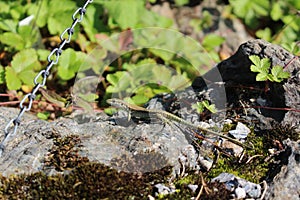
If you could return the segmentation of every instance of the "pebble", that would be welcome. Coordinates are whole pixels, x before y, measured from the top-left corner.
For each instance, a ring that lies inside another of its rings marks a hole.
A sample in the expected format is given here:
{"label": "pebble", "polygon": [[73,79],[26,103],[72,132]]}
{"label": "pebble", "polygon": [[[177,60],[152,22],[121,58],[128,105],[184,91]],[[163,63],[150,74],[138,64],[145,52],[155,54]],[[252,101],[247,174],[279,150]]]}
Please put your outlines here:
{"label": "pebble", "polygon": [[[212,182],[216,182],[217,181],[225,184],[226,189],[232,192],[234,191],[234,193],[236,196],[236,198],[243,198],[247,197],[254,198],[259,198],[261,195],[261,186],[258,184],[253,183],[241,178],[235,176],[235,175],[228,173],[221,173],[220,175],[212,179]],[[241,197],[243,196],[243,190],[245,193],[245,197]]]}

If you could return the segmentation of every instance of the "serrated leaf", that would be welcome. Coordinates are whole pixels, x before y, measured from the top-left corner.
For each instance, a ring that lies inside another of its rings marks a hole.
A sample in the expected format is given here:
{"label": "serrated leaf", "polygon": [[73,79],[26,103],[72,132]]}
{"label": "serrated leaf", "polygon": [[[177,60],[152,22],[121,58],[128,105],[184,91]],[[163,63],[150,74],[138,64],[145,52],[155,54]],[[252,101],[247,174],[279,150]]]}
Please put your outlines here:
{"label": "serrated leaf", "polygon": [[249,58],[252,62],[254,65],[259,66],[260,64],[260,57],[256,55],[252,55],[250,56],[249,57]]}
{"label": "serrated leaf", "polygon": [[266,81],[268,78],[268,74],[266,73],[258,73],[256,77],[256,81]]}
{"label": "serrated leaf", "polygon": [[9,90],[17,90],[21,88],[21,80],[18,78],[17,74],[12,67],[6,67],[5,74],[5,76],[7,87]]}
{"label": "serrated leaf", "polygon": [[0,29],[6,31],[13,32],[11,33],[16,33],[17,24],[18,23],[13,20],[11,19],[6,19],[2,20],[1,18],[0,23]]}
{"label": "serrated leaf", "polygon": [[35,77],[36,73],[33,72],[33,70],[24,70],[18,74],[18,76],[23,83],[27,85],[33,85],[34,83],[34,81],[33,81]]}
{"label": "serrated leaf", "polygon": [[35,64],[39,64],[38,61],[36,51],[33,49],[25,49],[21,51],[14,56],[12,61],[11,64],[12,68],[14,69],[16,73],[20,73],[21,72],[24,70],[33,70]]}
{"label": "serrated leaf", "polygon": [[250,68],[252,72],[268,73],[269,68],[271,64],[270,63],[269,59],[267,58],[260,59],[259,56],[253,55],[248,57],[252,61],[254,65],[251,65]]}
{"label": "serrated leaf", "polygon": [[25,43],[21,36],[19,34],[10,32],[6,32],[1,35],[0,34],[0,39],[1,43],[2,43],[15,48],[18,50],[23,49],[25,45]]}
{"label": "serrated leaf", "polygon": [[263,58],[262,60],[261,58],[260,68],[261,66],[262,71],[267,72],[268,72],[271,65],[270,61],[271,60],[267,58]]}
{"label": "serrated leaf", "polygon": [[143,1],[129,0],[123,0],[121,1],[107,1],[104,3],[105,9],[106,7],[108,11],[110,16],[111,17],[117,22],[120,27],[124,30],[128,28],[135,28],[138,22],[140,12],[141,13],[145,10]]}
{"label": "serrated leaf", "polygon": [[251,71],[254,72],[259,72],[262,70],[260,68],[255,65],[251,65],[250,68]]}
{"label": "serrated leaf", "polygon": [[278,66],[274,66],[271,71],[272,74],[274,78],[274,81],[279,82],[283,81],[282,80],[290,77],[290,73],[288,72],[283,71],[283,67],[276,65]]}

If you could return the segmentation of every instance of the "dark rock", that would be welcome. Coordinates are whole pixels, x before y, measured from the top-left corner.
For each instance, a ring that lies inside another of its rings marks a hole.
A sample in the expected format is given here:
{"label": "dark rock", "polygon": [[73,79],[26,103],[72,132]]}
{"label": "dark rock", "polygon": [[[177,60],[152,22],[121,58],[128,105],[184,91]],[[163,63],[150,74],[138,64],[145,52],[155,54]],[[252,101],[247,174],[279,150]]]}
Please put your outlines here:
{"label": "dark rock", "polygon": [[288,163],[282,166],[280,172],[275,176],[270,185],[267,191],[265,198],[268,199],[279,199],[277,200],[286,199],[299,199],[300,197],[300,144],[300,140],[296,142],[288,139],[289,140],[284,141],[285,146],[287,151],[289,152],[288,159]]}
{"label": "dark rock", "polygon": [[[250,40],[240,46],[238,50],[234,55],[218,64],[217,67],[225,84],[227,99],[227,103],[238,102],[242,92],[245,97],[247,91],[238,91],[237,86],[244,89],[248,87],[256,88],[260,88],[262,92],[261,92],[260,96],[252,96],[252,98],[258,99],[262,99],[266,102],[263,107],[272,107],[270,108],[261,108],[260,111],[265,117],[270,117],[283,124],[288,124],[294,126],[299,130],[300,124],[300,76],[300,62],[298,58],[281,47],[262,40]],[[281,83],[267,82],[255,82],[256,73],[251,72],[250,69],[251,62],[248,57],[251,55],[257,55],[262,58],[270,58],[272,66],[278,65],[284,67],[284,70],[290,73],[291,77]],[[216,69],[214,69],[208,73],[202,78],[214,81],[214,77],[213,74],[216,74]],[[193,86],[199,86],[199,79],[193,83]],[[252,91],[248,90],[249,94]]]}

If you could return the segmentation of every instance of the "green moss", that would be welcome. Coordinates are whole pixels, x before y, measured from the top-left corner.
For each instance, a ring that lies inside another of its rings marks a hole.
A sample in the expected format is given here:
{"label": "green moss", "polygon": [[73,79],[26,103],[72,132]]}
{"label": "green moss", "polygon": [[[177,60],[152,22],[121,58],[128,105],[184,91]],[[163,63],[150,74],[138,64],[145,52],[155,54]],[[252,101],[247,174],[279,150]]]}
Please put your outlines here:
{"label": "green moss", "polygon": [[85,199],[99,199],[103,198],[114,199],[128,199],[132,198],[139,199],[146,199],[147,195],[152,191],[151,185],[160,182],[164,182],[165,177],[169,176],[171,172],[171,168],[167,167],[151,173],[146,173],[142,175],[134,174],[123,172],[119,172],[105,165],[97,163],[88,163],[75,168],[69,174],[65,175],[60,174],[53,176],[47,176],[43,173],[36,173],[29,175],[21,175],[10,178],[1,177],[1,182],[2,186],[1,191],[2,197],[6,199]]}
{"label": "green moss", "polygon": [[270,130],[257,132],[257,133],[252,132],[248,135],[247,140],[247,144],[254,147],[254,149],[246,151],[244,156],[242,160],[234,157],[228,157],[221,155],[216,164],[211,170],[208,174],[209,179],[213,178],[217,176],[223,172],[231,173],[237,176],[245,179],[252,182],[257,183],[261,182],[269,174],[270,166],[272,163],[271,161],[267,162],[265,160],[269,155],[268,150],[272,148],[277,148],[279,151],[282,146],[282,141],[288,138],[290,138],[294,140],[299,139],[299,134],[296,133],[294,129],[288,126],[283,126],[278,124],[274,124],[274,128]]}

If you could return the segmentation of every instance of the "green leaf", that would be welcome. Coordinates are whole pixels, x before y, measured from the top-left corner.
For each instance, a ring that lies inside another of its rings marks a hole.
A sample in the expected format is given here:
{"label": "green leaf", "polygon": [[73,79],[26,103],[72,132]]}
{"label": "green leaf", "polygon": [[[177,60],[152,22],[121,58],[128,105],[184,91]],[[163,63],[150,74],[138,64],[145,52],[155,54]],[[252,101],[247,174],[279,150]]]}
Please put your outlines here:
{"label": "green leaf", "polygon": [[39,13],[38,17],[34,19],[36,20],[35,22],[38,26],[39,27],[44,27],[47,23],[48,18],[49,20],[49,16],[51,12],[49,9],[49,0],[44,0],[42,1],[38,1],[40,2],[30,4],[30,6],[28,8],[28,14],[36,16],[37,13]]}
{"label": "green leaf", "polygon": [[273,74],[274,81],[279,82],[280,82],[284,79],[286,79],[290,77],[290,73],[288,72],[283,71],[283,67],[276,65],[278,66],[274,66],[271,70],[272,76]]}
{"label": "green leaf", "polygon": [[[53,35],[59,35],[63,32],[62,31],[66,29],[66,27],[69,27],[72,21],[71,15],[72,17],[72,13],[70,10],[69,12],[59,13],[55,14],[55,15],[50,17],[48,20],[48,26],[49,32]],[[74,34],[78,32],[77,25],[74,32]],[[73,38],[73,35],[72,36]]]}
{"label": "green leaf", "polygon": [[258,73],[256,77],[256,81],[266,81],[268,78],[268,74],[266,73]]}
{"label": "green leaf", "polygon": [[202,44],[205,49],[209,51],[213,49],[218,46],[220,46],[225,40],[224,38],[216,34],[210,34],[208,35],[203,39]]}
{"label": "green leaf", "polygon": [[32,86],[33,84],[33,80],[36,74],[35,72],[34,74],[34,68],[35,66],[40,67],[40,64],[37,59],[37,55],[35,50],[33,49],[24,49],[15,55],[11,63],[11,67],[7,67],[5,76],[8,89],[13,90],[19,90],[23,82],[26,85]]}
{"label": "green leaf", "polygon": [[16,33],[17,24],[18,23],[11,19],[2,19],[4,20],[0,20],[0,29],[2,29],[2,30],[11,32]]}
{"label": "green leaf", "polygon": [[123,0],[121,1],[117,0],[113,0],[111,1],[107,1],[104,3],[105,9],[106,7],[109,13],[109,16],[113,18],[123,30],[127,29],[128,28],[136,28],[137,22],[138,24],[139,15],[145,10],[144,5],[144,1],[130,0]]}
{"label": "green leaf", "polygon": [[87,55],[82,52],[77,52],[70,48],[66,49],[68,50],[65,50],[60,58],[58,68],[58,73],[59,77],[63,80],[69,80],[73,78],[74,78],[80,67],[85,60],[86,56]]}
{"label": "green leaf", "polygon": [[128,72],[123,71],[119,71],[113,74],[108,74],[107,77],[108,82],[112,84],[105,90],[109,93],[115,93],[119,92],[124,91],[129,88],[130,88],[130,85],[131,79],[128,73]]}
{"label": "green leaf", "polygon": [[5,76],[7,87],[9,90],[17,90],[21,88],[21,80],[19,79],[17,74],[12,67],[6,67],[5,74]]}
{"label": "green leaf", "polygon": [[270,14],[272,19],[275,21],[279,20],[283,15],[283,11],[282,10],[279,2],[275,2],[272,7],[271,13]]}
{"label": "green leaf", "polygon": [[249,56],[249,58],[252,62],[255,65],[251,65],[250,68],[252,72],[268,73],[268,71],[271,65],[270,60],[267,58],[260,59],[260,57],[255,55],[251,55],[253,56]]}
{"label": "green leaf", "polygon": [[263,39],[267,41],[271,41],[272,37],[272,33],[270,28],[268,27],[262,30],[259,30],[255,33],[258,38]]}
{"label": "green leaf", "polygon": [[138,105],[142,105],[148,102],[149,100],[149,98],[144,95],[136,95],[132,97],[132,102],[133,100],[134,104]]}
{"label": "green leaf", "polygon": [[19,73],[25,70],[33,70],[34,66],[35,65],[39,65],[38,59],[37,58],[37,54],[35,50],[33,49],[25,49],[21,51],[14,56],[12,61],[11,64],[16,73]]}
{"label": "green leaf", "polygon": [[209,101],[205,100],[201,102],[204,106],[206,108],[212,113],[216,113],[217,111],[216,106],[215,108],[215,104],[211,104],[210,106]]}
{"label": "green leaf", "polygon": [[270,5],[269,0],[229,0],[230,5],[233,7],[233,11],[238,17],[242,18],[249,27],[254,28],[259,24],[259,19],[263,16],[267,16],[269,12],[270,8]]}
{"label": "green leaf", "polygon": [[253,55],[249,56],[249,58],[255,66],[259,66],[260,64],[260,57],[256,55]]}
{"label": "green leaf", "polygon": [[18,50],[20,50],[24,48],[25,44],[24,40],[23,39],[19,34],[11,32],[6,32],[1,35],[0,36],[0,42],[9,46],[13,47]]}
{"label": "green leaf", "polygon": [[204,106],[201,102],[197,102],[197,103],[192,105],[192,107],[194,110],[195,108],[198,113],[202,113],[204,110]]}

